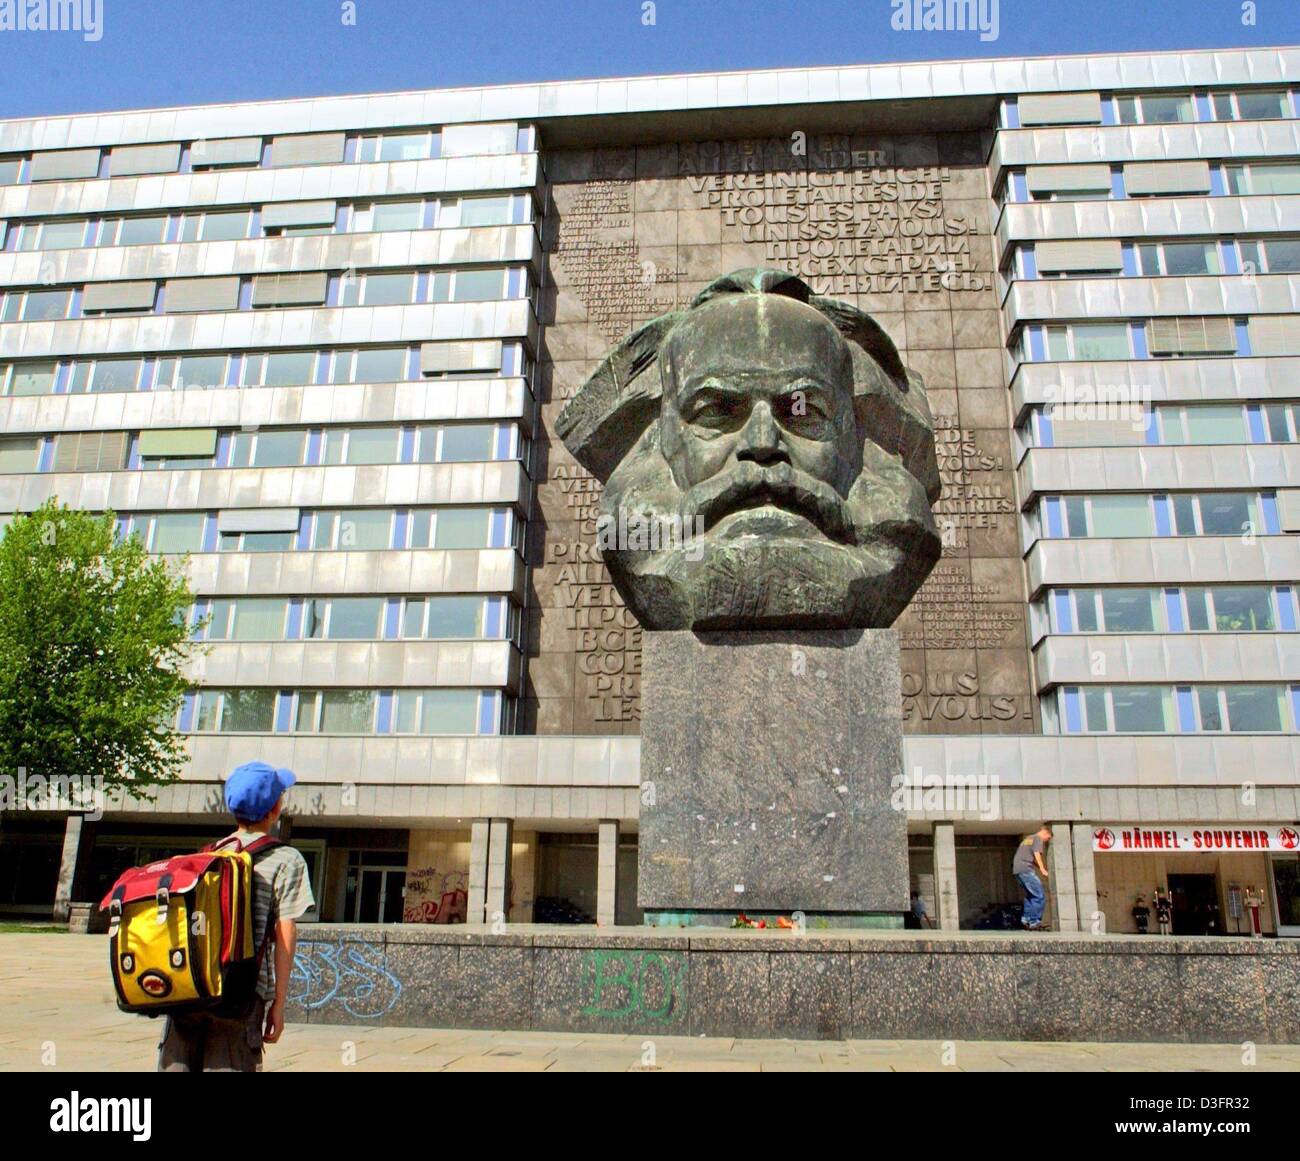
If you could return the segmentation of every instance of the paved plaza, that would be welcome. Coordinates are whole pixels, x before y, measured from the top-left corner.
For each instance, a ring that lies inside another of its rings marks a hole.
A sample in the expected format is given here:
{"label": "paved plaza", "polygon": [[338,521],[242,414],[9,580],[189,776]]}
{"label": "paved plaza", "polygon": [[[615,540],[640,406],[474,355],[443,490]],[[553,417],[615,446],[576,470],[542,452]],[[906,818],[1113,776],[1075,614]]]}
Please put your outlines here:
{"label": "paved plaza", "polygon": [[[1254,1066],[1245,1066],[1239,1045],[1217,1045],[895,1041],[802,1041],[358,1027],[289,1025],[282,1042],[267,1049],[267,1071],[365,1070],[370,1071],[1070,1071],[1300,1071],[1300,1046],[1257,1046]],[[105,962],[107,940],[102,936],[0,933],[0,991],[7,999],[0,1011],[0,1070],[131,1071],[152,1069],[160,1023],[118,1012]]]}

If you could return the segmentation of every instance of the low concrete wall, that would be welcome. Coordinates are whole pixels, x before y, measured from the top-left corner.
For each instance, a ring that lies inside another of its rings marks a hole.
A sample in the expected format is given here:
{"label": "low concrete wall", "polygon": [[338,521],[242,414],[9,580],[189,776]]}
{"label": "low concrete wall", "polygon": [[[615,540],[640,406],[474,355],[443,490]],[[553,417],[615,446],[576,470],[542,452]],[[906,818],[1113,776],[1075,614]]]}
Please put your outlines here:
{"label": "low concrete wall", "polygon": [[287,1019],[315,1023],[815,1039],[955,1039],[1300,1043],[1300,942],[1247,939],[965,934],[937,937],[914,933],[666,932],[641,928],[508,927],[499,935],[484,927],[301,925]]}

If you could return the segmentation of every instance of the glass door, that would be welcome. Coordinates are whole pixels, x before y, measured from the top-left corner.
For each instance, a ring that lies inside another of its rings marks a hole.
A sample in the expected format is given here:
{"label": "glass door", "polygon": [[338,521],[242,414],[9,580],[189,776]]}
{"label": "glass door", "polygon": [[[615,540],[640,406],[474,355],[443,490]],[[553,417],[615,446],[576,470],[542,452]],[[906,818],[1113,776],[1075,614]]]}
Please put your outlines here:
{"label": "glass door", "polygon": [[1300,856],[1275,856],[1270,860],[1273,877],[1273,894],[1278,935],[1284,937],[1300,937]]}

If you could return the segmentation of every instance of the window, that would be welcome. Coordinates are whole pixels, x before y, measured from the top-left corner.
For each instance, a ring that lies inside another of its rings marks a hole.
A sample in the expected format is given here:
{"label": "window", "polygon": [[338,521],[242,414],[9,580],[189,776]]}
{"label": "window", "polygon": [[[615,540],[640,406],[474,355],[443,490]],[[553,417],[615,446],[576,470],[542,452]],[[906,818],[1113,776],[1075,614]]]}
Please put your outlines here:
{"label": "window", "polygon": [[295,731],[346,734],[368,734],[374,732],[374,712],[377,699],[375,690],[328,690],[314,692],[304,691],[297,693],[298,706],[295,722]]}
{"label": "window", "polygon": [[416,639],[425,638],[433,639],[444,638],[463,639],[483,636],[484,599],[476,596],[432,596],[424,599],[407,599],[404,606],[401,625],[403,637]]}
{"label": "window", "polygon": [[423,425],[418,431],[417,459],[422,463],[445,462],[476,462],[496,459],[496,427],[491,425],[468,424],[449,426]]}
{"label": "window", "polygon": [[408,304],[415,302],[416,277],[413,271],[399,273],[379,274],[367,274],[357,277],[344,277],[341,284],[340,306],[374,306]]}
{"label": "window", "polygon": [[403,689],[396,692],[395,730],[399,733],[418,734],[473,734],[477,732],[478,718],[478,691],[461,689],[433,689],[419,690]]}
{"label": "window", "polygon": [[233,690],[201,689],[196,696],[197,704],[193,728],[198,732],[251,733],[270,733],[274,729],[276,690],[250,688]]}
{"label": "window", "polygon": [[1260,530],[1255,518],[1254,497],[1246,493],[1216,493],[1199,496],[1202,535],[1237,536],[1252,530]]}
{"label": "window", "polygon": [[1258,241],[1242,241],[1237,244],[1241,269],[1247,273],[1291,273],[1300,272],[1300,239],[1270,239]]}
{"label": "window", "polygon": [[369,203],[356,206],[352,217],[351,230],[356,232],[408,231],[422,229],[425,216],[425,204],[422,200]]}
{"label": "window", "polygon": [[1153,535],[1154,529],[1148,496],[1142,495],[1120,495],[1093,496],[1090,503],[1091,517],[1091,536],[1103,538],[1144,537]]}
{"label": "window", "polygon": [[334,356],[331,377],[332,383],[363,383],[400,381],[407,378],[408,351],[405,347],[365,348],[353,351],[337,351]]}
{"label": "window", "polygon": [[217,599],[212,602],[211,617],[208,636],[210,640],[248,641],[270,641],[283,640],[285,632],[286,601],[282,598],[256,598],[242,597],[237,599]]}
{"label": "window", "polygon": [[1217,246],[1212,242],[1173,242],[1167,243],[1142,243],[1137,246],[1139,272],[1145,276],[1190,276],[1222,273]]}
{"label": "window", "polygon": [[15,396],[26,396],[51,394],[54,388],[58,367],[56,362],[34,362],[30,363],[6,364],[0,365],[0,394]]}
{"label": "window", "polygon": [[137,390],[143,368],[143,359],[104,359],[91,362],[78,362],[73,365],[69,389],[73,393],[129,392]]}
{"label": "window", "polygon": [[336,597],[331,600],[329,609],[327,638],[333,640],[372,640],[379,639],[385,601],[377,597]]}
{"label": "window", "polygon": [[247,553],[276,552],[286,552],[294,549],[296,542],[296,533],[291,531],[260,531],[258,532],[224,532],[220,534],[218,547],[221,552],[241,551]]}
{"label": "window", "polygon": [[1121,96],[1116,99],[1119,121],[1122,125],[1186,123],[1195,120],[1193,99],[1189,94],[1144,94],[1140,96]]}
{"label": "window", "polygon": [[227,355],[197,355],[193,356],[167,357],[158,360],[154,390],[210,389],[223,387],[226,383],[228,360]]}
{"label": "window", "polygon": [[1047,326],[1047,358],[1054,361],[1074,359],[1087,360],[1125,360],[1131,358],[1131,350],[1128,326],[1124,323],[1104,324],[1075,324],[1068,326]]}
{"label": "window", "polygon": [[316,353],[312,351],[279,351],[265,354],[251,354],[245,357],[242,372],[242,383],[246,386],[294,386],[310,384],[315,380]]}
{"label": "window", "polygon": [[251,210],[208,212],[184,215],[181,223],[180,242],[208,242],[243,239],[250,236]]}
{"label": "window", "polygon": [[1115,733],[1165,732],[1172,729],[1172,700],[1168,690],[1157,686],[1116,686],[1111,691],[1111,704]]}
{"label": "window", "polygon": [[300,429],[272,430],[238,431],[233,436],[230,462],[232,467],[273,468],[299,466],[304,462],[304,453],[306,442],[306,432]]}
{"label": "window", "polygon": [[468,270],[435,273],[432,280],[432,302],[467,302],[490,301],[509,297],[506,284],[506,271],[500,268]]}
{"label": "window", "polygon": [[158,554],[180,554],[201,551],[206,517],[204,513],[166,513],[153,516],[135,517],[132,523],[133,531],[140,531],[150,552]]}
{"label": "window", "polygon": [[438,157],[439,135],[428,130],[411,132],[364,136],[360,138],[356,159],[362,163],[428,159]]}
{"label": "window", "polygon": [[159,244],[165,240],[168,219],[166,215],[113,218],[105,219],[102,225],[98,245],[102,246]]}
{"label": "window", "polygon": [[462,227],[491,226],[527,222],[527,198],[522,195],[460,199],[456,207],[458,214],[455,218],[449,214],[447,222],[443,222],[443,212],[448,208],[446,203],[440,208],[439,224],[454,225]]}
{"label": "window", "polygon": [[319,512],[315,514],[312,547],[317,550],[383,550],[391,547],[392,510],[388,509],[349,509],[341,512]]}
{"label": "window", "polygon": [[68,319],[72,304],[74,292],[70,289],[12,291],[5,294],[3,310],[0,314],[0,321],[6,322],[25,321],[45,321]]}
{"label": "window", "polygon": [[1154,591],[1147,589],[1102,589],[1100,593],[1106,633],[1154,632],[1156,627]]}
{"label": "window", "polygon": [[395,427],[376,427],[347,430],[332,430],[326,433],[324,463],[331,464],[369,465],[374,464],[394,464],[399,462],[401,428]]}
{"label": "window", "polygon": [[1289,99],[1286,90],[1247,90],[1236,92],[1220,92],[1212,94],[1212,103],[1215,119],[1222,120],[1252,120],[1282,118],[1291,116]]}
{"label": "window", "polygon": [[1300,163],[1272,163],[1268,164],[1252,164],[1248,166],[1225,166],[1225,179],[1230,194],[1281,195],[1300,193]]}
{"label": "window", "polygon": [[1270,631],[1276,628],[1271,590],[1265,587],[1245,586],[1238,587],[1210,588],[1208,594],[1213,605],[1214,615],[1213,625],[1215,630],[1221,632],[1254,631]]}
{"label": "window", "polygon": [[1224,686],[1224,698],[1229,732],[1249,733],[1278,732],[1283,729],[1282,691],[1275,686]]}
{"label": "window", "polygon": [[1239,444],[1248,442],[1245,411],[1239,404],[1180,407],[1161,407],[1157,409],[1161,444]]}
{"label": "window", "polygon": [[23,157],[6,157],[0,159],[0,184],[6,185],[18,183],[23,161]]}
{"label": "window", "polygon": [[33,473],[37,471],[43,441],[40,436],[0,437],[0,474],[12,474]]}
{"label": "window", "polygon": [[83,247],[87,222],[83,219],[64,221],[29,222],[19,226],[17,249],[22,251],[52,250]]}

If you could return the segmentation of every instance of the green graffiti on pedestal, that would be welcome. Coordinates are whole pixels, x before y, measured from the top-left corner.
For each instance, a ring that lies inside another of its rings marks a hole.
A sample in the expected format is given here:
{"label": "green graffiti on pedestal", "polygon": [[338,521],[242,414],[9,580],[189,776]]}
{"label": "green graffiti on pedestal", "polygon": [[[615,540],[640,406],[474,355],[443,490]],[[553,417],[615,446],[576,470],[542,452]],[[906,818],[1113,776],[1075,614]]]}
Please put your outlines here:
{"label": "green graffiti on pedestal", "polygon": [[669,1024],[686,1013],[687,958],[683,953],[595,949],[587,954],[586,969],[589,1000],[581,1014],[618,1020],[643,1019]]}

